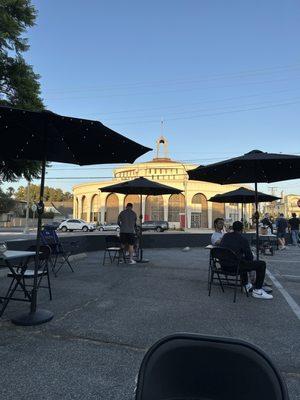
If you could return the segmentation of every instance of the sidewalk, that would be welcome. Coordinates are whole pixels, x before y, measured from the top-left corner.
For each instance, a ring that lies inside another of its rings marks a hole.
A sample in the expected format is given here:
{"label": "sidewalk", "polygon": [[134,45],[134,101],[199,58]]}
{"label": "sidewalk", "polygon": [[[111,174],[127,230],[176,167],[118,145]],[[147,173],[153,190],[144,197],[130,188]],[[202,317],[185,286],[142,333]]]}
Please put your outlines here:
{"label": "sidewalk", "polygon": [[[268,353],[282,372],[288,384],[291,400],[300,400],[300,361],[299,320],[279,291],[274,288],[274,301],[264,301],[246,297],[238,292],[236,305],[232,301],[232,289],[227,289],[224,295],[218,287],[213,287],[211,298],[207,294],[207,278],[208,252],[204,249],[193,249],[187,253],[178,249],[145,250],[145,257],[150,259],[149,264],[102,266],[102,252],[89,253],[87,258],[77,262],[74,275],[65,268],[56,279],[52,278],[54,301],[48,301],[47,290],[40,291],[40,307],[52,310],[55,316],[52,322],[41,326],[24,328],[12,325],[9,320],[14,315],[26,310],[29,305],[11,302],[0,324],[1,389],[0,397],[7,400],[72,399],[132,400],[135,378],[143,356],[148,347],[161,337],[176,332],[188,332],[241,338],[259,346]],[[296,260],[299,254],[278,252],[276,256],[276,264],[268,266],[277,277],[280,260],[286,261],[290,257]],[[0,292],[7,287],[6,278],[0,278]]]}

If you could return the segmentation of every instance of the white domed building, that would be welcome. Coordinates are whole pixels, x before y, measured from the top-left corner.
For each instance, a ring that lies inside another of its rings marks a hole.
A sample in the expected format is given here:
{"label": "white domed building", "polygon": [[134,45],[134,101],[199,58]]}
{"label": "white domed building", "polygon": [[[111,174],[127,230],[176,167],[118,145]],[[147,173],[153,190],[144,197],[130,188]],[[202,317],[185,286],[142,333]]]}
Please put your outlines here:
{"label": "white domed building", "polygon": [[[128,202],[132,203],[138,216],[140,212],[140,196],[101,192],[101,187],[111,185],[139,177],[143,177],[182,190],[182,194],[176,195],[143,196],[142,203],[143,216],[144,220],[169,221],[170,227],[179,228],[212,228],[214,219],[220,216],[233,221],[241,217],[241,209],[236,205],[213,203],[207,200],[218,193],[223,193],[237,188],[242,185],[221,185],[205,182],[188,180],[187,170],[196,169],[197,165],[183,163],[169,159],[168,148],[168,140],[162,136],[157,140],[157,154],[153,160],[124,166],[114,169],[113,174],[113,180],[79,184],[73,187],[74,200],[73,211],[74,218],[80,218],[90,222],[109,223],[116,222],[119,214]],[[245,207],[246,211],[246,221],[250,211],[249,207]]]}

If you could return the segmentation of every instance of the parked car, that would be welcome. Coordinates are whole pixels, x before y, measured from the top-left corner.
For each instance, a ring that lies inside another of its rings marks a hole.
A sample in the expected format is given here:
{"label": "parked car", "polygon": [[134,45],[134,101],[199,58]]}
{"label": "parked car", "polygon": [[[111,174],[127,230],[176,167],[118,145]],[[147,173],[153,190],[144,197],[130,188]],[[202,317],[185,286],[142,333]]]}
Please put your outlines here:
{"label": "parked car", "polygon": [[167,221],[146,221],[142,223],[142,230],[144,231],[151,230],[159,232],[162,232],[169,229],[169,225]]}
{"label": "parked car", "polygon": [[93,223],[89,223],[83,220],[77,219],[67,219],[60,224],[58,229],[64,232],[76,230],[81,230],[84,232],[90,231],[94,231],[96,229],[96,225]]}
{"label": "parked car", "polygon": [[63,221],[52,221],[52,222],[45,224],[43,224],[43,228],[46,229],[51,229],[56,230],[58,229],[60,225]]}
{"label": "parked car", "polygon": [[101,224],[98,229],[100,230],[98,231],[115,231],[119,232],[120,230],[120,228],[118,224],[116,223],[109,223],[107,224]]}

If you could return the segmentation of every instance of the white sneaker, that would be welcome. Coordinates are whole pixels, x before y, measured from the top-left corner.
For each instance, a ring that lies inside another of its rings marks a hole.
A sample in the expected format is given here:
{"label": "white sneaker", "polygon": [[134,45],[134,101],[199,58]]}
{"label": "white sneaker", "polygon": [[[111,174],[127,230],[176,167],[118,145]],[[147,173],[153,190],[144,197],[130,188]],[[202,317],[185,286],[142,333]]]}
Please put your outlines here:
{"label": "white sneaker", "polygon": [[273,291],[271,287],[267,286],[264,286],[263,284],[262,289],[263,290],[267,293],[272,293],[272,291]]}
{"label": "white sneaker", "polygon": [[253,289],[252,294],[252,295],[254,298],[265,299],[273,299],[273,296],[272,295],[267,293],[262,289]]}
{"label": "white sneaker", "polygon": [[129,264],[136,264],[136,261],[132,259],[129,261]]}
{"label": "white sneaker", "polygon": [[246,283],[248,284],[244,285],[244,287],[246,291],[246,292],[250,293],[248,292],[252,291],[253,286],[252,283]]}

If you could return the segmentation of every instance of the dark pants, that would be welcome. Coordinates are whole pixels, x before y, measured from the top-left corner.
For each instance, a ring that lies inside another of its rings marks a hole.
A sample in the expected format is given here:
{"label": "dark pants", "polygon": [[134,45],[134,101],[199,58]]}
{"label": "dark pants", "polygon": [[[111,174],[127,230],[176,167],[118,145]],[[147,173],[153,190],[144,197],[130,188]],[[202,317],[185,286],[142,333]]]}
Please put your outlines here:
{"label": "dark pants", "polygon": [[256,280],[255,285],[254,285],[256,289],[261,289],[263,285],[264,279],[265,277],[266,265],[265,261],[254,261],[242,260],[240,263],[240,268],[242,281],[244,285],[249,282],[248,281],[248,277],[247,272],[254,271],[256,272]]}

